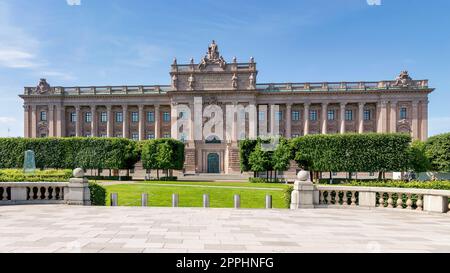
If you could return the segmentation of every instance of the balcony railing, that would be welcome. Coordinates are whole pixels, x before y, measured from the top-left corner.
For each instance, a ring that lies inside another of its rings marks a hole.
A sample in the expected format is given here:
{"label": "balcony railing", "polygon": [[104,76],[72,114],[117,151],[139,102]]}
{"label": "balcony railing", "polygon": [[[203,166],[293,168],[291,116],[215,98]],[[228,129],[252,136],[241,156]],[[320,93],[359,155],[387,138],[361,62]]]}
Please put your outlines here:
{"label": "balcony railing", "polygon": [[[100,86],[78,87],[51,87],[51,91],[49,93],[61,95],[61,94],[66,95],[109,95],[132,94],[158,94],[165,93],[172,88],[168,85],[143,85],[141,86]],[[24,95],[31,95],[35,93],[37,87],[25,87]]]}

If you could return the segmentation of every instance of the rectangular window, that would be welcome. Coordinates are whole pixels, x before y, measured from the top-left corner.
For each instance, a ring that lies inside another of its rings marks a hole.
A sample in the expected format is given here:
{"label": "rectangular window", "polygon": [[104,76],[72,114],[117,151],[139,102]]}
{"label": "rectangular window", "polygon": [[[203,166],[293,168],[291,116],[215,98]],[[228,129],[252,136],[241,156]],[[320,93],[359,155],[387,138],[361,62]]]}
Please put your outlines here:
{"label": "rectangular window", "polygon": [[100,134],[101,139],[102,138],[106,138],[107,136],[107,134]]}
{"label": "rectangular window", "polygon": [[299,134],[292,134],[292,138],[296,138],[299,137]]}
{"label": "rectangular window", "polygon": [[48,135],[44,133],[39,136],[42,138],[46,138],[47,136]]}
{"label": "rectangular window", "polygon": [[155,117],[154,112],[147,112],[147,121],[149,122],[153,122],[155,121]]}
{"label": "rectangular window", "polygon": [[400,110],[400,119],[407,119],[407,109],[406,107],[402,107]]}
{"label": "rectangular window", "polygon": [[260,111],[258,114],[258,120],[260,121],[264,121],[265,119],[265,112],[264,111]]}
{"label": "rectangular window", "polygon": [[147,135],[147,139],[155,139],[155,137],[153,133]]}
{"label": "rectangular window", "polygon": [[163,138],[170,138],[170,133],[164,133],[163,136]]}
{"label": "rectangular window", "polygon": [[313,121],[317,121],[317,110],[310,110],[310,120]]}
{"label": "rectangular window", "polygon": [[86,112],[85,115],[85,122],[88,123],[92,122],[92,113],[90,112]]}
{"label": "rectangular window", "polygon": [[137,112],[132,112],[131,115],[132,122],[136,123],[137,122],[139,121],[139,113]]}
{"label": "rectangular window", "polygon": [[47,112],[45,111],[41,111],[40,114],[40,121],[47,121]]}
{"label": "rectangular window", "polygon": [[139,139],[139,134],[137,133],[132,133],[131,138],[133,140],[138,141]]}
{"label": "rectangular window", "polygon": [[353,119],[353,111],[351,110],[346,110],[345,113],[345,120],[350,121],[354,120]]}
{"label": "rectangular window", "polygon": [[292,120],[295,121],[299,121],[300,119],[300,112],[298,111],[292,111]]}
{"label": "rectangular window", "polygon": [[364,120],[369,121],[367,120],[371,120],[371,110],[364,110]]}
{"label": "rectangular window", "polygon": [[85,137],[91,137],[90,131],[89,133],[88,131],[85,135]]}
{"label": "rectangular window", "polygon": [[163,121],[166,122],[170,122],[170,113],[168,112],[163,112]]}
{"label": "rectangular window", "polygon": [[327,114],[328,118],[328,120],[335,120],[335,110],[328,110]]}
{"label": "rectangular window", "polygon": [[179,119],[182,120],[186,120],[187,117],[186,113],[182,111],[183,112],[179,112]]}
{"label": "rectangular window", "polygon": [[77,119],[76,114],[76,112],[71,112],[70,115],[70,121],[71,123],[75,123]]}
{"label": "rectangular window", "polygon": [[283,111],[278,111],[275,113],[275,117],[277,121],[281,121],[282,119],[282,115],[283,117],[282,112]]}
{"label": "rectangular window", "polygon": [[116,112],[115,115],[115,119],[117,123],[122,123],[123,121],[123,113],[121,112]]}
{"label": "rectangular window", "polygon": [[101,112],[100,117],[100,122],[102,123],[106,123],[107,121],[107,112]]}
{"label": "rectangular window", "polygon": [[120,134],[116,134],[115,137],[118,138],[122,138],[123,136],[123,135],[119,133]]}

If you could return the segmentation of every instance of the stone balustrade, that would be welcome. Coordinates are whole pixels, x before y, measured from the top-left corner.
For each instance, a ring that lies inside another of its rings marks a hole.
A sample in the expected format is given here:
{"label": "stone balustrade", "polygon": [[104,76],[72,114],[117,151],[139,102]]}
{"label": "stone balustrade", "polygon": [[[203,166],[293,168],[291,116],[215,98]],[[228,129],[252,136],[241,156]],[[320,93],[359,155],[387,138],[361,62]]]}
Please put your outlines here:
{"label": "stone balustrade", "polygon": [[[170,90],[170,86],[166,85],[142,85],[140,86],[102,86],[72,87],[62,87],[60,86],[50,87],[50,93],[60,95],[106,95],[129,94],[156,94],[165,93]],[[36,87],[24,87],[24,95],[31,95],[36,94]]]}
{"label": "stone balustrade", "polygon": [[450,195],[450,191],[446,190],[417,189],[411,188],[370,187],[337,186],[318,185],[314,185],[314,207],[354,207],[377,208],[389,208],[403,210],[409,210],[437,212],[443,213],[448,211],[450,207],[448,203],[448,198]]}
{"label": "stone balustrade", "polygon": [[72,178],[67,182],[0,182],[0,205],[34,204],[58,204],[81,205],[90,205],[90,197],[89,184],[87,179],[83,177],[85,174],[77,169],[74,172],[74,178]]}

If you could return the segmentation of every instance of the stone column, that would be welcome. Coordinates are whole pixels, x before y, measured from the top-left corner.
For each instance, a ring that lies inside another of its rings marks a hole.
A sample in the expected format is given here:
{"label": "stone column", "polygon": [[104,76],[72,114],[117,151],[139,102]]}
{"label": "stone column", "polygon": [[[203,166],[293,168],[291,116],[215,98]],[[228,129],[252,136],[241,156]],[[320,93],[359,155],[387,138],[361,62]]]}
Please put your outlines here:
{"label": "stone column", "polygon": [[[238,109],[238,104],[239,103],[235,102],[233,104],[233,113],[230,118],[232,119],[231,137],[231,141],[234,142],[236,142],[238,138],[237,133],[237,123],[236,121],[239,116]],[[244,120],[244,125],[245,123],[245,118]],[[245,130],[245,125],[244,128]]]}
{"label": "stone column", "polygon": [[257,107],[255,103],[249,102],[250,109],[249,114],[249,138],[252,139],[256,139],[257,135],[257,121],[258,117],[257,112]]}
{"label": "stone column", "polygon": [[60,105],[56,105],[56,128],[56,136],[59,137],[64,137],[65,135],[65,107]]}
{"label": "stone column", "polygon": [[51,104],[49,105],[48,106],[48,121],[49,137],[55,137],[55,129],[54,112],[54,106],[55,105]]}
{"label": "stone column", "polygon": [[412,128],[412,134],[413,140],[415,140],[419,139],[419,128],[418,109],[418,101],[412,101],[412,125],[411,130]]}
{"label": "stone column", "polygon": [[345,109],[347,103],[345,102],[341,102],[340,105],[340,133],[343,134],[345,133]]}
{"label": "stone column", "polygon": [[30,133],[31,138],[36,138],[37,136],[37,109],[36,105],[32,105],[31,108],[31,135]]}
{"label": "stone column", "polygon": [[144,109],[144,105],[138,105],[139,113],[139,140],[141,140],[141,141],[145,139],[145,124]]}
{"label": "stone column", "polygon": [[123,131],[122,136],[124,138],[128,138],[129,136],[128,131],[129,131],[128,127],[129,129],[128,109],[128,105],[122,105],[123,117],[123,122],[122,127]]}
{"label": "stone column", "polygon": [[91,136],[93,137],[97,137],[98,120],[97,115],[96,105],[92,105],[90,106],[91,110],[92,119],[91,124]]}
{"label": "stone column", "polygon": [[171,138],[176,139],[178,139],[178,129],[179,131],[178,124],[178,114],[177,103],[173,103],[172,105],[171,103],[171,117],[170,115],[171,121]]}
{"label": "stone column", "polygon": [[[276,123],[279,123],[276,118],[276,111],[275,111],[277,107],[275,106],[278,106],[274,104],[270,104],[270,112],[269,110],[270,116],[270,135],[275,136],[275,135],[279,135],[279,130],[279,126],[276,126]],[[278,129],[278,132],[275,131],[277,131]]]}
{"label": "stone column", "polygon": [[428,99],[426,99],[421,102],[421,136],[420,136],[422,141],[426,141],[428,138],[428,103],[429,103]]}
{"label": "stone column", "polygon": [[364,108],[365,104],[364,102],[360,102],[359,104],[358,102],[358,131],[360,134],[364,133]]}
{"label": "stone column", "polygon": [[304,103],[304,121],[304,135],[308,135],[309,133],[309,119],[310,103]]}
{"label": "stone column", "polygon": [[78,105],[75,106],[76,112],[76,137],[80,137],[82,136],[81,127],[82,117],[81,115],[80,106]]}
{"label": "stone column", "polygon": [[322,134],[327,134],[327,114],[328,102],[324,102],[326,103],[322,103],[322,112],[321,116],[322,122]]}
{"label": "stone column", "polygon": [[160,107],[159,105],[155,105],[154,108],[155,109],[154,114],[154,120],[155,132],[154,130],[155,139],[161,138],[160,137],[160,113],[159,111]]}
{"label": "stone column", "polygon": [[386,101],[382,101],[378,103],[379,112],[378,121],[377,132],[380,133],[386,133],[387,131],[387,121],[386,123],[387,115],[387,109],[386,105],[387,105]]}
{"label": "stone column", "polygon": [[190,114],[189,127],[189,141],[194,142],[195,135],[194,134],[195,130],[194,125],[194,118],[195,114],[194,107],[194,103],[189,103]]}
{"label": "stone column", "polygon": [[287,103],[286,106],[286,116],[285,127],[286,125],[285,132],[285,137],[287,138],[291,138],[291,122],[292,118],[291,115],[292,107],[292,103]]}
{"label": "stone column", "polygon": [[396,133],[397,131],[397,101],[391,101],[390,104],[390,118],[389,122],[390,126],[390,130],[389,128],[390,133]]}
{"label": "stone column", "polygon": [[30,136],[30,106],[28,105],[23,105],[24,109],[24,136],[25,138],[29,138]]}
{"label": "stone column", "polygon": [[268,124],[267,105],[259,105],[258,108],[259,108],[258,111],[264,113],[264,120],[260,120],[259,117],[259,112],[257,117],[259,126],[259,136],[263,136],[267,135],[268,131],[267,124]]}
{"label": "stone column", "polygon": [[113,132],[113,126],[114,122],[113,119],[112,106],[110,105],[106,105],[107,113],[107,137],[114,137]]}

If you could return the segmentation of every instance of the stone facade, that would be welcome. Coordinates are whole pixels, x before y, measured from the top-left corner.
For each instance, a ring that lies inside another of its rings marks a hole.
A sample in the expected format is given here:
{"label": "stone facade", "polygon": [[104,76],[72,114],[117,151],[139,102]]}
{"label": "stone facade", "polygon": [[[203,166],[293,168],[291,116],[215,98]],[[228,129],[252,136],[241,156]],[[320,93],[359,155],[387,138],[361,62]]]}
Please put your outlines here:
{"label": "stone facade", "polygon": [[235,58],[228,64],[219,53],[217,44],[213,42],[208,48],[208,52],[197,65],[193,59],[187,64],[179,64],[174,60],[170,70],[171,84],[146,86],[108,86],[74,87],[51,86],[42,78],[37,87],[25,87],[25,93],[19,96],[24,100],[24,134],[26,138],[85,136],[108,137],[123,137],[139,140],[168,137],[180,139],[186,142],[186,158],[185,173],[202,173],[206,172],[239,173],[238,141],[242,138],[268,134],[284,136],[288,138],[310,134],[352,133],[375,132],[401,132],[410,133],[414,139],[426,140],[428,129],[428,96],[434,89],[428,87],[428,80],[412,80],[405,70],[395,80],[371,82],[271,83],[257,83],[257,72],[255,60],[239,64]]}

